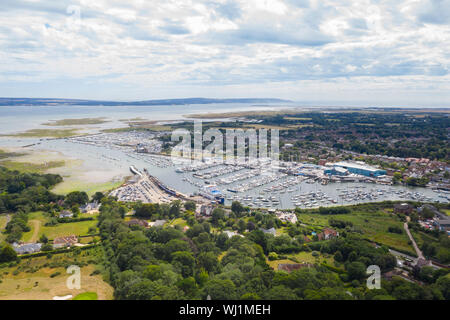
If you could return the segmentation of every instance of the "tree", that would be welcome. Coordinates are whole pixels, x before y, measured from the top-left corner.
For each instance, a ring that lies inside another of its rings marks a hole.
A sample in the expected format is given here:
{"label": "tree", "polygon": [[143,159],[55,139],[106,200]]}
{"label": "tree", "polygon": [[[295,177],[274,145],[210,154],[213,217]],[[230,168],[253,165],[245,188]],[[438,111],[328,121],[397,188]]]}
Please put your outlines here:
{"label": "tree", "polygon": [[242,233],[246,230],[246,224],[244,220],[240,219],[238,222],[237,227],[238,225],[238,230],[241,234]]}
{"label": "tree", "polygon": [[342,253],[339,251],[337,251],[334,256],[334,260],[338,262],[343,262],[344,260]]}
{"label": "tree", "polygon": [[67,195],[65,201],[66,204],[70,207],[71,207],[77,204],[80,205],[82,205],[86,204],[89,200],[89,199],[88,195],[84,192],[75,191],[68,194]]}
{"label": "tree", "polygon": [[193,213],[196,209],[196,203],[193,201],[188,201],[184,204],[184,208],[188,211],[192,211]]}
{"label": "tree", "polygon": [[41,251],[46,252],[51,251],[53,250],[53,246],[51,244],[47,243],[43,245],[41,249]]}
{"label": "tree", "polygon": [[225,211],[221,208],[215,208],[212,213],[211,222],[214,226],[218,226],[219,221],[224,219],[225,217]]}
{"label": "tree", "polygon": [[6,212],[6,208],[2,199],[0,199],[0,214]]}
{"label": "tree", "polygon": [[266,294],[265,298],[271,300],[294,300],[298,299],[298,298],[294,291],[291,289],[287,287],[282,285],[277,285],[279,286],[272,287]]}
{"label": "tree", "polygon": [[203,294],[204,297],[210,296],[212,300],[233,300],[237,299],[236,288],[235,284],[229,279],[224,280],[220,279],[212,279],[204,285]]}
{"label": "tree", "polygon": [[269,253],[268,252],[268,242],[264,232],[258,229],[253,231],[249,234],[248,239],[252,241],[261,246],[265,254]]}
{"label": "tree", "polygon": [[261,298],[255,293],[246,293],[242,295],[240,299],[243,300],[261,300]]}
{"label": "tree", "polygon": [[151,218],[155,215],[159,213],[159,205],[157,204],[140,204],[142,205],[138,205],[135,209],[135,216],[141,218]]}
{"label": "tree", "polygon": [[268,256],[269,261],[274,261],[279,259],[278,254],[274,252],[270,252]]}
{"label": "tree", "polygon": [[347,272],[348,274],[349,280],[361,280],[365,278],[366,276],[366,267],[363,263],[356,261],[351,263],[350,263],[347,268]]}
{"label": "tree", "polygon": [[180,289],[184,291],[187,295],[194,295],[197,290],[197,285],[195,280],[193,277],[190,277],[183,279],[178,282],[177,285]]}
{"label": "tree", "polygon": [[161,268],[159,265],[150,265],[148,266],[147,266],[143,273],[143,276],[153,281],[155,281],[161,278],[162,277],[162,273]]}
{"label": "tree", "polygon": [[439,289],[446,300],[450,300],[450,274],[448,274],[446,275],[441,277],[436,281],[436,285]]}
{"label": "tree", "polygon": [[181,202],[179,201],[174,201],[171,205],[169,212],[171,218],[175,218],[179,217],[180,213]]}
{"label": "tree", "polygon": [[0,263],[7,262],[9,262],[17,260],[17,254],[13,248],[9,245],[5,245],[0,251]]}
{"label": "tree", "polygon": [[212,252],[201,252],[198,256],[197,260],[197,264],[199,268],[203,268],[205,270],[209,273],[218,271],[219,266],[219,262],[216,255]]}
{"label": "tree", "polygon": [[105,197],[103,193],[101,192],[96,192],[92,197],[92,201],[95,202],[95,201],[99,202]]}
{"label": "tree", "polygon": [[232,204],[231,208],[233,213],[237,216],[235,217],[241,217],[242,215],[246,210],[242,205],[241,203],[237,201],[233,201]]}
{"label": "tree", "polygon": [[175,266],[179,266],[177,267],[181,269],[181,272],[184,278],[185,277],[192,276],[194,271],[195,261],[195,260],[191,253],[186,251],[178,251],[171,254],[172,260],[172,264]]}
{"label": "tree", "polygon": [[42,234],[39,240],[40,244],[41,243],[47,244],[49,240],[47,236],[44,234]]}
{"label": "tree", "polygon": [[401,182],[402,178],[402,173],[400,172],[396,172],[393,174],[393,178],[394,182]]}

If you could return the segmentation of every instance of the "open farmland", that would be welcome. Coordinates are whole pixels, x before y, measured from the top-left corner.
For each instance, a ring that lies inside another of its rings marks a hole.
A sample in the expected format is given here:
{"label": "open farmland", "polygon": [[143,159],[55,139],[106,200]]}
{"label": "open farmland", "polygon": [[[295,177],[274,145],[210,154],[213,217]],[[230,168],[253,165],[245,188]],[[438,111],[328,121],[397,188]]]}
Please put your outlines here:
{"label": "open farmland", "polygon": [[[96,258],[99,254],[98,249],[90,249],[80,253],[71,252],[53,255],[49,258],[45,257],[36,257],[22,260],[18,265],[10,267],[5,267],[0,269],[0,300],[51,300],[56,296],[63,296],[72,295],[74,298],[81,294],[90,293],[89,297],[97,296],[99,300],[111,300],[113,297],[113,288],[103,280],[101,275],[96,273]],[[81,266],[81,289],[68,289],[66,283],[69,276],[66,272],[66,267],[78,264]]]}
{"label": "open farmland", "polygon": [[31,229],[30,231],[23,234],[22,240],[25,242],[35,242],[44,234],[50,239],[52,240],[58,237],[70,235],[88,235],[88,230],[92,227],[96,227],[97,222],[95,219],[91,221],[85,221],[69,223],[60,223],[55,226],[45,226],[45,223],[48,222],[49,218],[45,217],[44,213],[40,212],[30,213],[29,220],[29,225]]}

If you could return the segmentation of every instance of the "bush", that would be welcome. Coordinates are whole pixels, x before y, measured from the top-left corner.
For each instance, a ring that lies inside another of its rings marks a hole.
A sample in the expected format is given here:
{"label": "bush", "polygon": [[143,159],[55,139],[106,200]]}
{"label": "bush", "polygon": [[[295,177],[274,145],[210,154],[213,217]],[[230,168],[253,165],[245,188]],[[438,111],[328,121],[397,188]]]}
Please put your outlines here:
{"label": "bush", "polygon": [[279,258],[277,253],[273,252],[271,252],[270,254],[269,252],[268,259],[271,261],[278,260]]}
{"label": "bush", "polygon": [[51,274],[50,277],[53,278],[57,276],[61,275],[61,272],[55,272]]}
{"label": "bush", "polygon": [[402,234],[403,232],[403,231],[400,227],[396,226],[391,226],[388,228],[388,232],[393,233]]}

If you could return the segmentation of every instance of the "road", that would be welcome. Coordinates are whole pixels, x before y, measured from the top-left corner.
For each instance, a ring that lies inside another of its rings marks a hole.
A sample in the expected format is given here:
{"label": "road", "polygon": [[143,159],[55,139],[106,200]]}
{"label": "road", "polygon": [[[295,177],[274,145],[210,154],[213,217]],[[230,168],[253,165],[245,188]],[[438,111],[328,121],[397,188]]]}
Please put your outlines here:
{"label": "road", "polygon": [[422,252],[417,245],[417,244],[414,239],[409,229],[408,224],[406,221],[404,224],[404,228],[406,232],[412,243],[416,253],[419,259],[424,259],[425,261],[425,257],[424,257]]}

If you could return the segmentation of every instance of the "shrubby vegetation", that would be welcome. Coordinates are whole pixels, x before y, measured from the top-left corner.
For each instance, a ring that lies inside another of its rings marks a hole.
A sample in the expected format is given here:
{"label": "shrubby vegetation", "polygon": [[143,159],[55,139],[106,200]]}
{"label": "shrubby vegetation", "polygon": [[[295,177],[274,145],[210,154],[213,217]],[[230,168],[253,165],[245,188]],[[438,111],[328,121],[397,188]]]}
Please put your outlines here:
{"label": "shrubby vegetation", "polygon": [[[378,248],[353,233],[346,234],[341,238],[329,241],[302,243],[302,227],[290,225],[288,234],[277,237],[263,233],[259,228],[275,222],[258,212],[251,213],[235,205],[232,213],[220,208],[215,209],[210,222],[193,220],[185,233],[179,227],[159,227],[147,229],[140,227],[126,227],[121,212],[121,205],[111,199],[104,199],[99,218],[99,227],[105,256],[103,260],[110,282],[115,289],[115,299],[204,299],[208,296],[215,300],[228,299],[275,299],[286,300],[309,299],[384,299],[448,299],[449,284],[447,272],[434,273],[425,287],[410,283],[400,278],[384,283],[381,290],[368,290],[365,285],[367,265],[378,264],[385,272],[396,266],[396,260],[385,247]],[[288,273],[274,270],[267,264],[267,260],[278,260],[285,252],[297,252],[302,250],[334,256],[335,265],[320,264]],[[136,209],[148,217],[148,208],[152,218],[178,218],[187,214],[171,209],[178,206],[174,203],[155,210],[154,205],[142,210],[142,206]],[[222,230],[229,227],[227,221],[231,219],[237,228],[243,218],[254,224],[255,228],[244,233],[244,237],[236,236],[229,238],[224,233],[212,231],[212,227]]]}

